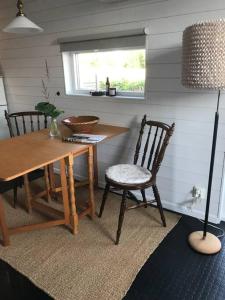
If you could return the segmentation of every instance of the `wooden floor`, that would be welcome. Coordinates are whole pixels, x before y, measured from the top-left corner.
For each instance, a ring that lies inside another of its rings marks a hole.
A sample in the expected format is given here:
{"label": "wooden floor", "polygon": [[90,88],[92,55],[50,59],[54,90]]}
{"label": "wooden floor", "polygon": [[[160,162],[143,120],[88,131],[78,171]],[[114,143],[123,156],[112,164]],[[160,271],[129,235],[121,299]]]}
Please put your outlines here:
{"label": "wooden floor", "polygon": [[[223,240],[223,249],[219,254],[211,256],[206,256],[195,253],[187,244],[187,237],[188,233],[196,229],[200,229],[202,225],[199,221],[189,217],[183,217],[180,221],[164,240],[147,261],[137,276],[126,296],[123,300],[191,300],[225,300],[225,237]],[[38,300],[53,299],[35,286],[25,277],[12,268],[4,262],[0,260],[0,299],[9,300],[25,300],[27,299]],[[225,230],[225,222],[220,225]],[[210,229],[211,233],[215,230]]]}

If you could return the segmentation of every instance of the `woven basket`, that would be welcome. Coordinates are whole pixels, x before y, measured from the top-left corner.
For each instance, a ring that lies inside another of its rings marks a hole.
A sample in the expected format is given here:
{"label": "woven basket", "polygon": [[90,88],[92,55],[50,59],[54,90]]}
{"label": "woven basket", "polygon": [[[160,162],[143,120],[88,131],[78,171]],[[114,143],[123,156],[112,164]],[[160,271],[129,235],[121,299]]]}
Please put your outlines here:
{"label": "woven basket", "polygon": [[99,121],[99,118],[95,116],[77,116],[79,117],[71,116],[73,117],[69,117],[63,120],[62,119],[62,123],[74,132],[77,133],[91,133]]}

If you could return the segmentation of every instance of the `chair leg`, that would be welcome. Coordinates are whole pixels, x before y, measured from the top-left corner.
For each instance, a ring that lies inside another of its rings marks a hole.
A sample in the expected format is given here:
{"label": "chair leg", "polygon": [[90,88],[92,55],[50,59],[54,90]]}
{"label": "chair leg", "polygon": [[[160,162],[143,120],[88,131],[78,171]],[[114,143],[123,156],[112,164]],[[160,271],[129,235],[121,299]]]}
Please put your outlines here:
{"label": "chair leg", "polygon": [[13,189],[13,207],[16,208],[17,200],[17,193],[18,191],[17,180],[14,184]]}
{"label": "chair leg", "polygon": [[153,188],[153,192],[155,197],[156,203],[157,201],[157,206],[159,210],[162,222],[164,227],[166,227],[166,222],[165,217],[163,212],[163,208],[162,206],[160,197],[158,189],[156,185],[153,185],[152,188]]}
{"label": "chair leg", "polygon": [[49,177],[48,166],[45,166],[44,169],[45,185],[46,192],[47,198],[47,199],[48,204],[51,200],[50,191],[50,184]]}
{"label": "chair leg", "polygon": [[105,188],[102,201],[99,214],[98,217],[101,218],[104,208],[105,204],[108,194],[110,188],[110,184],[108,182],[105,187]]}
{"label": "chair leg", "polygon": [[145,207],[146,209],[148,205],[147,204],[146,195],[145,194],[145,190],[141,190],[141,194],[142,194],[143,201],[145,204],[144,208]]}
{"label": "chair leg", "polygon": [[3,244],[3,246],[8,246],[10,243],[9,233],[8,228],[6,222],[4,210],[3,201],[1,194],[0,197],[0,228],[2,232]]}
{"label": "chair leg", "polygon": [[26,174],[22,177],[24,177],[24,185],[26,196],[26,206],[28,213],[31,213],[32,212],[32,208],[31,201],[32,197],[29,184],[28,174]]}
{"label": "chair leg", "polygon": [[116,240],[115,244],[118,245],[119,243],[119,241],[121,233],[122,226],[124,218],[124,214],[126,209],[126,200],[127,192],[125,189],[123,192],[121,205],[120,209],[120,213],[119,217],[117,233]]}

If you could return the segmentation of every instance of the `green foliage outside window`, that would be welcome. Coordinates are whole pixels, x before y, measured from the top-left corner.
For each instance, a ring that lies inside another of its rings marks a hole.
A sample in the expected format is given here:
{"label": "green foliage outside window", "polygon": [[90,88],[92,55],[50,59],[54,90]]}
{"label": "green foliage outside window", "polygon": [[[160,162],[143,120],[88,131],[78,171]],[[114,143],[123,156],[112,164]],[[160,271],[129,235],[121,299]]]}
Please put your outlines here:
{"label": "green foliage outside window", "polygon": [[[125,79],[121,79],[123,80],[113,81],[111,81],[110,84],[111,87],[115,87],[118,91],[124,91],[139,92],[143,92],[144,90],[145,83],[144,80],[136,81],[129,81]],[[101,81],[100,80],[99,86],[101,90],[105,90],[105,82]]]}
{"label": "green foliage outside window", "polygon": [[145,57],[144,52],[142,52],[136,51],[138,52],[131,53],[127,56],[126,61],[123,66],[125,68],[132,69],[130,68],[144,69],[145,67]]}

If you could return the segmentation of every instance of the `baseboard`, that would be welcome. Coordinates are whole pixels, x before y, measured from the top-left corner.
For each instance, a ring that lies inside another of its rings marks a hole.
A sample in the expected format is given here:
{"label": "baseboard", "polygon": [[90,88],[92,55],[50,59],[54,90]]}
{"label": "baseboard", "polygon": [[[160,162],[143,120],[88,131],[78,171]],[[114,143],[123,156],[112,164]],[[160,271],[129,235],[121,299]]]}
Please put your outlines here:
{"label": "baseboard", "polygon": [[[191,216],[200,219],[204,219],[205,215],[204,212],[195,209],[189,210],[188,210],[184,207],[183,207],[176,203],[172,203],[162,199],[162,201],[163,207],[167,209],[181,214]],[[216,224],[219,224],[221,220],[216,216],[211,214],[209,214],[209,221]],[[104,188],[105,186],[105,182],[101,181],[99,181],[98,185],[100,188]],[[78,174],[75,175],[78,180],[84,180],[85,178],[85,177]],[[57,174],[61,173],[60,172],[59,169],[55,168],[54,169]]]}
{"label": "baseboard", "polygon": [[[185,215],[191,216],[199,219],[204,220],[205,216],[205,213],[201,211],[195,209],[189,210],[185,209],[184,207],[180,206],[179,205],[175,203],[171,203],[167,201],[163,200],[165,201],[162,200],[163,207],[172,211],[174,211],[182,214]],[[216,224],[219,224],[221,220],[215,215],[209,214],[209,221]]]}

